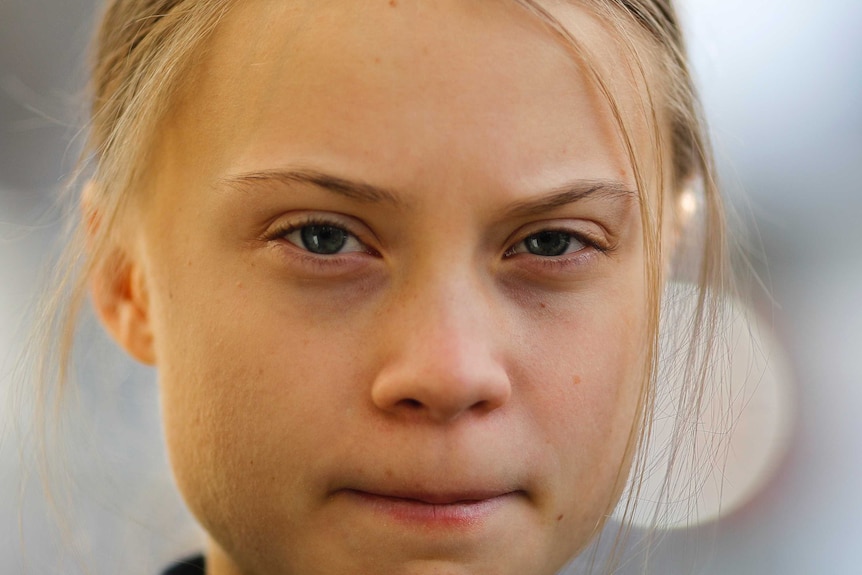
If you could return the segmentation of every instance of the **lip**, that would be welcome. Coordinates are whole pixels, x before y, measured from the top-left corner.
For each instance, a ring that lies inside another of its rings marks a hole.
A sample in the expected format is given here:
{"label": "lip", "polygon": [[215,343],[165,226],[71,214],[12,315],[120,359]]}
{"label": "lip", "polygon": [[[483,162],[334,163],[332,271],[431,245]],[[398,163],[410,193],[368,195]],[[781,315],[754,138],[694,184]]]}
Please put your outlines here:
{"label": "lip", "polygon": [[469,528],[481,525],[523,492],[517,491],[469,491],[444,493],[440,492],[377,492],[354,489],[344,489],[338,492],[354,504],[373,513],[399,522],[430,527],[451,528]]}

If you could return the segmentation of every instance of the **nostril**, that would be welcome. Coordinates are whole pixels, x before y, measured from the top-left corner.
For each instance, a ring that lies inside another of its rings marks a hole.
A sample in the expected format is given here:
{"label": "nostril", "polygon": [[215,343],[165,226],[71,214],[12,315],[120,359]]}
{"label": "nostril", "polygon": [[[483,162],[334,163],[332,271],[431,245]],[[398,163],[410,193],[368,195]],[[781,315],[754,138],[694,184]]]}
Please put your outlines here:
{"label": "nostril", "polygon": [[492,411],[494,408],[492,402],[485,400],[481,400],[470,407],[477,412],[485,412]]}
{"label": "nostril", "polygon": [[[430,406],[421,401],[413,398],[405,398],[398,401],[395,406],[404,410],[414,412],[428,410]],[[476,412],[483,412],[492,411],[494,408],[493,402],[486,400],[481,400],[470,406],[468,408]]]}
{"label": "nostril", "polygon": [[399,400],[398,404],[408,409],[413,410],[422,409],[423,405],[420,401],[410,398]]}

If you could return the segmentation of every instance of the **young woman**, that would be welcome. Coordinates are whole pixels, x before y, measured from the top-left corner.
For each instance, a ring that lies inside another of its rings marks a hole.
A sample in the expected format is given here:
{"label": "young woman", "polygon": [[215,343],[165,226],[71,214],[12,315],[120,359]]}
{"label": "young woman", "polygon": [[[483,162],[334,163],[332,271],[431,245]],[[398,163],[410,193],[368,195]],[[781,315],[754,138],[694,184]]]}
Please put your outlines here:
{"label": "young woman", "polygon": [[[204,552],[208,575],[410,574],[555,574],[596,539],[625,489],[642,479],[655,391],[662,292],[679,253],[698,239],[700,300],[694,310],[690,348],[675,350],[691,374],[678,396],[680,430],[688,429],[698,408],[714,303],[724,290],[721,212],[676,18],[669,0],[380,0],[346,1],[117,0],[109,3],[97,42],[90,142],[93,168],[81,196],[82,231],[70,246],[67,280],[75,286],[62,333],[71,334],[78,305],[86,293],[111,336],[134,358],[157,367],[167,445],[177,485],[208,537]],[[697,227],[686,224],[696,188]],[[634,509],[623,502],[621,537]],[[174,572],[201,572],[203,558]]]}

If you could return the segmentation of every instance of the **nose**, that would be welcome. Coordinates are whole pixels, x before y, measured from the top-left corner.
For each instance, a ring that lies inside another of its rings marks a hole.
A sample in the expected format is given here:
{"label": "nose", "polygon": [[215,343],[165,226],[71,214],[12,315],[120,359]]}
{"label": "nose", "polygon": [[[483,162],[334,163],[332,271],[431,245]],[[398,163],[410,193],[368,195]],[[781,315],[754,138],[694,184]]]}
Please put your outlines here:
{"label": "nose", "polygon": [[412,294],[406,294],[389,308],[387,321],[381,323],[388,329],[380,336],[385,343],[387,359],[375,378],[372,387],[372,400],[379,409],[402,417],[420,418],[439,423],[447,423],[469,414],[487,414],[505,405],[511,396],[511,384],[501,354],[499,325],[495,324],[493,308],[480,290],[464,281],[442,281],[436,287],[428,281]]}

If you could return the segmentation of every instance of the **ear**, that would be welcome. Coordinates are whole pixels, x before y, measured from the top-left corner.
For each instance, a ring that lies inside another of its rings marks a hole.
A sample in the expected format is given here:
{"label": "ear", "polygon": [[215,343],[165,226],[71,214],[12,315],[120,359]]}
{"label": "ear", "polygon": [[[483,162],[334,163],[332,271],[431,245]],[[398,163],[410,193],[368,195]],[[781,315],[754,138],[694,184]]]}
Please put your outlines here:
{"label": "ear", "polygon": [[668,222],[663,231],[663,270],[666,278],[671,277],[673,269],[683,260],[691,257],[693,247],[682,241],[691,234],[698,218],[700,209],[698,199],[699,179],[692,175],[683,181],[680,187],[674,190],[670,197],[669,208],[666,212],[670,217]]}
{"label": "ear", "polygon": [[93,201],[93,184],[88,184],[82,199],[84,221],[87,229],[90,257],[95,259],[89,286],[94,309],[101,322],[116,342],[135,359],[150,366],[156,364],[149,311],[149,298],[144,271],[138,257],[127,248],[99,245],[110,241],[108,233],[99,229],[102,219]]}

